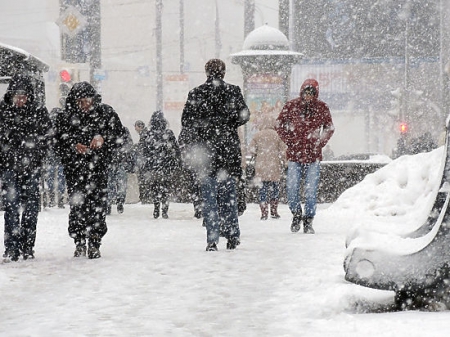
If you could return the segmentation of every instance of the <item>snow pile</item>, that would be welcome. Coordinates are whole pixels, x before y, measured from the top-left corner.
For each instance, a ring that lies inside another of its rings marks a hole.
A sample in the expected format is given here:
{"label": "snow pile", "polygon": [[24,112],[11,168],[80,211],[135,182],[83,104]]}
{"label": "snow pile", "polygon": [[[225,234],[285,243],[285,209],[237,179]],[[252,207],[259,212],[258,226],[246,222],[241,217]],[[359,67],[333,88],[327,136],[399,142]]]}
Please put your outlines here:
{"label": "snow pile", "polygon": [[424,223],[426,219],[439,189],[442,176],[442,159],[444,147],[441,147],[429,153],[423,153],[411,156],[402,156],[372,174],[368,175],[362,182],[345,191],[329,209],[330,212],[345,212],[354,219],[353,228],[349,233],[349,240],[365,231],[387,233],[400,236],[412,231]]}

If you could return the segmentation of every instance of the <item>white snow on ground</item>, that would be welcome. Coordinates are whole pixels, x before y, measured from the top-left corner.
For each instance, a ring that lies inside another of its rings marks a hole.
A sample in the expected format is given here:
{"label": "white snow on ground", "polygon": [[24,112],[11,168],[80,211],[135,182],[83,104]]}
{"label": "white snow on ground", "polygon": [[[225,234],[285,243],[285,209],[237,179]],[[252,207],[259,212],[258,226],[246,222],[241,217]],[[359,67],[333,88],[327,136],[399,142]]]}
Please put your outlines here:
{"label": "white snow on ground", "polygon": [[102,259],[73,258],[74,245],[67,233],[68,209],[47,209],[40,213],[36,246],[36,259],[0,265],[0,336],[278,336],[409,336],[447,336],[450,325],[450,312],[409,311],[405,312],[383,312],[383,308],[393,302],[394,293],[365,288],[344,281],[343,263],[346,237],[352,227],[361,224],[380,231],[391,230],[395,234],[418,226],[426,217],[436,185],[440,179],[435,172],[439,170],[442,148],[429,153],[400,158],[345,192],[334,205],[320,204],[314,224],[316,235],[292,234],[289,229],[291,217],[287,205],[280,205],[281,220],[260,221],[259,206],[251,203],[241,219],[242,243],[235,251],[226,251],[224,239],[219,243],[219,252],[205,252],[206,236],[200,220],[194,219],[192,204],[170,204],[169,220],[152,218],[153,206],[128,203],[123,214],[113,213],[108,219],[109,231],[102,242]]}

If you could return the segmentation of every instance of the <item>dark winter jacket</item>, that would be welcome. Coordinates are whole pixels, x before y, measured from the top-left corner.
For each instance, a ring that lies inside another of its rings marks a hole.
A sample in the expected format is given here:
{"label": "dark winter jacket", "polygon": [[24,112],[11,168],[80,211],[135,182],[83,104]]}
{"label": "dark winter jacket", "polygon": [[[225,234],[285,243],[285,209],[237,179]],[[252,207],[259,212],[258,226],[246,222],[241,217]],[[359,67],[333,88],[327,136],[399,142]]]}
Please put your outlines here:
{"label": "dark winter jacket", "polygon": [[[11,79],[3,99],[0,103],[0,169],[12,169],[18,172],[30,171],[40,167],[51,144],[52,130],[52,125],[46,108],[38,106],[35,100],[34,91],[30,78],[24,75],[18,74]],[[24,91],[27,95],[27,102],[25,106],[20,108],[14,105],[12,99],[16,90]]]}
{"label": "dark winter jacket", "polygon": [[245,124],[249,120],[250,114],[239,87],[225,82],[219,78],[208,77],[206,82],[190,91],[182,115],[182,128],[179,139],[186,165],[201,175],[206,174],[214,177],[220,170],[225,170],[233,176],[240,177],[242,173],[241,162],[242,158],[238,133],[238,127]]}
{"label": "dark winter jacket", "polygon": [[[313,79],[308,79],[303,84],[300,91],[300,97],[289,101],[285,104],[277,119],[277,123],[276,130],[283,141],[287,146],[286,157],[288,161],[303,163],[310,163],[322,160],[322,149],[334,133],[334,127],[328,106],[322,101],[318,99],[319,91],[319,86],[317,81]],[[308,104],[303,97],[303,90],[309,86],[315,87],[315,95],[312,101]]]}
{"label": "dark winter jacket", "polygon": [[153,113],[151,118],[147,135],[144,139],[143,155],[146,160],[144,171],[166,175],[170,175],[177,171],[180,167],[181,156],[177,140],[172,130],[167,128],[167,121],[160,110]]}
{"label": "dark winter jacket", "polygon": [[[101,97],[88,82],[75,83],[70,91],[66,100],[64,113],[59,115],[56,125],[56,143],[55,148],[67,172],[81,169],[98,170],[106,170],[116,149],[123,145],[123,126],[118,115],[111,106],[101,103]],[[104,138],[104,143],[102,147],[98,149],[91,149],[87,154],[78,154],[75,149],[76,144],[80,143],[88,146],[92,140],[96,135],[100,135]],[[80,110],[77,104],[77,98],[94,97],[93,109],[88,112],[84,112]]]}
{"label": "dark winter jacket", "polygon": [[131,173],[134,171],[135,161],[133,146],[133,141],[129,130],[127,127],[123,127],[122,134],[120,140],[122,143],[120,147],[115,150],[111,161],[111,165],[115,165],[120,166],[124,168],[126,172]]}
{"label": "dark winter jacket", "polygon": [[143,171],[145,169],[146,161],[147,161],[145,157],[144,156],[144,149],[146,145],[146,139],[148,136],[148,130],[146,127],[141,131],[139,133],[139,141],[135,144],[133,146],[133,153],[135,160],[136,165],[135,166],[135,170],[139,172]]}
{"label": "dark winter jacket", "polygon": [[[46,165],[55,166],[61,165],[61,161],[60,156],[56,155],[55,148],[56,140],[53,136],[52,140],[51,145],[48,150],[46,155],[45,162]],[[55,132],[55,128],[57,121],[59,115],[64,113],[62,109],[58,108],[54,108],[50,111],[49,116],[51,121],[54,128],[54,132]]]}

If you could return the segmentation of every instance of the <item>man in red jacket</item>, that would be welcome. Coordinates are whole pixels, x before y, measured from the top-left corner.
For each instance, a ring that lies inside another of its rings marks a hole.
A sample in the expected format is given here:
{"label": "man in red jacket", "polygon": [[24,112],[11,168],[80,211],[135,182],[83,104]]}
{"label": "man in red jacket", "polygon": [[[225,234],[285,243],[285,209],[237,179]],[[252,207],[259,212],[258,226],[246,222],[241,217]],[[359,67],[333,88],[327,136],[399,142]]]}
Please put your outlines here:
{"label": "man in red jacket", "polygon": [[[316,211],[316,201],[320,172],[320,162],[322,158],[322,149],[334,133],[334,127],[328,106],[322,101],[318,99],[319,89],[318,82],[314,79],[307,79],[302,85],[300,92],[300,97],[289,101],[285,104],[277,119],[277,125],[276,129],[280,137],[287,146],[286,156],[288,163],[287,182],[286,180],[288,204],[293,216],[291,227],[291,232],[299,232],[303,219],[304,233],[315,234],[312,224]],[[299,192],[302,178],[305,182],[305,214],[302,219],[302,212],[301,201]]]}

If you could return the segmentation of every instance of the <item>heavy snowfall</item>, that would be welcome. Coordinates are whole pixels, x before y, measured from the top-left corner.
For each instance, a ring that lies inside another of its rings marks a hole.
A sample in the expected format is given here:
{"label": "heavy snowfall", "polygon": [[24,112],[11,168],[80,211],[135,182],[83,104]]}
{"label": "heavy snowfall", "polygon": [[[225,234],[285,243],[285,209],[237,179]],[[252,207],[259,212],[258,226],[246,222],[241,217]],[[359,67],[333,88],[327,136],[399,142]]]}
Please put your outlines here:
{"label": "heavy snowfall", "polygon": [[[446,305],[433,305],[414,310],[398,311],[395,306],[395,293],[363,287],[345,280],[344,262],[350,241],[377,249],[402,240],[401,235],[415,230],[426,220],[440,187],[443,146],[431,152],[400,156],[343,193],[335,202],[319,204],[314,223],[315,235],[290,232],[292,216],[286,204],[279,204],[280,219],[261,221],[259,205],[251,202],[240,218],[241,243],[234,251],[226,250],[226,239],[220,239],[217,252],[206,252],[206,234],[201,219],[195,219],[193,204],[171,202],[168,219],[153,219],[153,205],[128,200],[121,215],[114,206],[107,218],[108,232],[103,239],[100,259],[74,258],[74,244],[68,233],[69,204],[64,209],[44,207],[39,214],[34,259],[0,264],[0,337],[109,336],[296,336],[438,337],[449,335],[450,313]],[[148,121],[158,104],[166,103],[175,110],[165,109],[175,132],[179,126],[180,111],[189,90],[205,81],[204,62],[218,55],[227,62],[226,81],[244,87],[243,68],[231,61],[233,55],[245,52],[244,9],[254,2],[254,29],[267,27],[286,32],[286,46],[306,56],[292,70],[286,99],[298,96],[299,83],[312,74],[320,80],[321,96],[330,106],[337,132],[330,143],[337,156],[358,153],[394,156],[401,125],[415,137],[430,131],[436,142],[443,131],[448,108],[449,40],[449,6],[446,1],[392,0],[369,1],[303,0],[280,1],[266,0],[207,0],[165,1],[161,11],[154,6],[162,1],[101,0],[101,44],[93,46],[86,41],[71,48],[83,57],[91,57],[94,51],[102,58],[93,70],[88,62],[75,64],[67,56],[64,9],[70,4],[92,4],[84,0],[2,0],[0,4],[0,43],[23,49],[50,65],[44,76],[48,110],[60,105],[61,70],[67,70],[76,81],[94,78],[105,102],[115,109],[136,142],[139,136],[133,129],[136,120]],[[275,104],[281,91],[252,97],[255,112],[267,100]],[[156,54],[157,19],[162,19],[162,55]],[[300,16],[280,18],[279,12],[281,2]],[[158,102],[157,92],[162,90],[159,80],[164,82],[164,101]],[[3,225],[0,221],[0,252],[4,251]],[[3,81],[0,86],[1,97],[6,88]]]}

